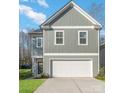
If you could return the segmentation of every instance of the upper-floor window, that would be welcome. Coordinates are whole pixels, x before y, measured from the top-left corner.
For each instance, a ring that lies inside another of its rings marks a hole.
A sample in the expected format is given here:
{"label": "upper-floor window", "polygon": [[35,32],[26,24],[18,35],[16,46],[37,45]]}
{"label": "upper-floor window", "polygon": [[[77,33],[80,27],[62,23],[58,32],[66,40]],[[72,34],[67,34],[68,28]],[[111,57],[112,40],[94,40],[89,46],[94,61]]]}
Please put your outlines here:
{"label": "upper-floor window", "polygon": [[43,38],[41,37],[37,37],[36,40],[36,46],[37,48],[41,48],[43,45]]}
{"label": "upper-floor window", "polygon": [[78,45],[88,45],[88,31],[84,30],[86,31],[82,30],[84,31],[79,31],[78,34]]}
{"label": "upper-floor window", "polygon": [[60,30],[56,31],[55,32],[55,45],[64,45],[64,31]]}

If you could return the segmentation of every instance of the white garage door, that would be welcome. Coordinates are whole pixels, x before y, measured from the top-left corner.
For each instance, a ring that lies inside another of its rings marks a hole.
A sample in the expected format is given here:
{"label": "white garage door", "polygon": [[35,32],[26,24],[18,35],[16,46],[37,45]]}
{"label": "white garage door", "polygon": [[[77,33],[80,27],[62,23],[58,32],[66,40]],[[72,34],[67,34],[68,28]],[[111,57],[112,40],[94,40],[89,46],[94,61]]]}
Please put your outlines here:
{"label": "white garage door", "polygon": [[52,76],[55,77],[92,77],[93,76],[92,73],[93,72],[92,69],[92,61],[53,61],[52,65],[53,63],[52,70]]}

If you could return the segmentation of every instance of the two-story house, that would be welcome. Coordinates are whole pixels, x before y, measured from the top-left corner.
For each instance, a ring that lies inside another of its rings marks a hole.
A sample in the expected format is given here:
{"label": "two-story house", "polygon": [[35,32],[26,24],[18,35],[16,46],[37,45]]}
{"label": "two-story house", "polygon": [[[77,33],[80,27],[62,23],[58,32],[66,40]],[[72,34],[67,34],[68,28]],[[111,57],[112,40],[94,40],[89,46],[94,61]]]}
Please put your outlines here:
{"label": "two-story house", "polygon": [[[41,72],[49,75],[49,77],[95,77],[99,72],[99,35],[101,27],[102,27],[100,23],[99,23],[87,13],[76,4],[72,1],[71,1],[53,15],[42,24],[41,25],[41,30],[38,32],[34,32],[30,33],[31,35],[31,42],[33,46],[31,47],[32,55],[32,71],[35,77],[36,76],[40,73],[39,67],[40,68],[43,70]],[[39,66],[40,63],[40,67]]]}

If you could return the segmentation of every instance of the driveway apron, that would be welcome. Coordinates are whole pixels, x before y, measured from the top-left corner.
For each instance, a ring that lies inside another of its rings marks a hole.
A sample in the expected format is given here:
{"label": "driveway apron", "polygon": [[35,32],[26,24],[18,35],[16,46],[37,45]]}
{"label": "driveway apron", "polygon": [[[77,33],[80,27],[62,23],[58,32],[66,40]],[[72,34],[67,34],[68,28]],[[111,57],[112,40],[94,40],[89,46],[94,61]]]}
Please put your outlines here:
{"label": "driveway apron", "polygon": [[37,89],[34,93],[105,93],[105,85],[103,81],[97,80],[93,78],[48,78],[50,79],[46,80],[46,82]]}

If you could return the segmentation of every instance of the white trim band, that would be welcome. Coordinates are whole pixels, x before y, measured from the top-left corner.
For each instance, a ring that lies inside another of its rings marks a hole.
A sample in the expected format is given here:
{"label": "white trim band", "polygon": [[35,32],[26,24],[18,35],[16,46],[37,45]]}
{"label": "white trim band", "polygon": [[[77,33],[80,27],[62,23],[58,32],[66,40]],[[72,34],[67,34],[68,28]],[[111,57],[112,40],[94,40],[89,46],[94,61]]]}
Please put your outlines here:
{"label": "white trim band", "polygon": [[42,28],[49,29],[49,28],[56,29],[94,29],[96,27],[94,26],[49,26],[51,27],[47,26],[43,26]]}
{"label": "white trim band", "polygon": [[32,56],[32,58],[43,58],[43,56]]}
{"label": "white trim band", "polygon": [[98,56],[100,54],[98,53],[44,53],[44,56]]}

